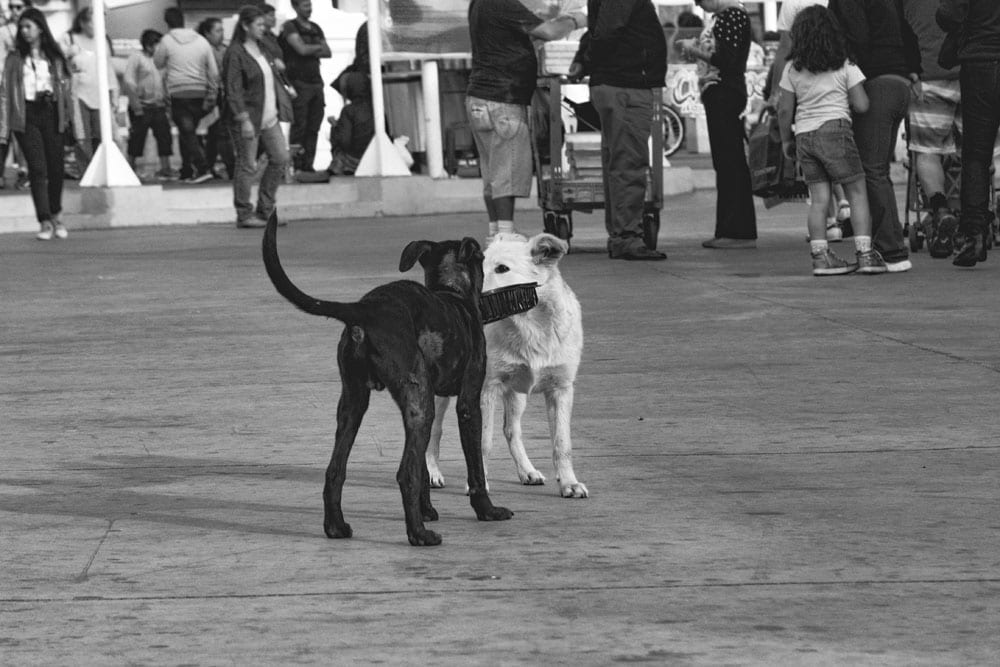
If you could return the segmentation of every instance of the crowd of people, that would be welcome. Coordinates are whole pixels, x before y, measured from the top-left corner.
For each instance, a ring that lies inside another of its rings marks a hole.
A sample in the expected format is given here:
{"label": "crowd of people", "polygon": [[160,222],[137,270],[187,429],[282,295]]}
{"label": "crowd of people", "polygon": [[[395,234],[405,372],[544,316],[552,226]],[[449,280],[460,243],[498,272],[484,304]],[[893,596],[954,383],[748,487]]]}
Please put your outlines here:
{"label": "crowd of people", "polygon": [[[120,82],[112,63],[115,54],[109,38],[105,62],[98,61],[92,8],[84,7],[76,14],[71,29],[59,39],[53,36],[44,14],[28,0],[9,0],[6,20],[0,31],[0,164],[5,165],[11,148],[20,173],[19,188],[30,188],[40,228],[37,239],[67,238],[68,232],[60,220],[63,180],[82,175],[101,143],[99,68],[106,68],[115,137],[127,127],[125,147],[129,164],[138,170],[150,132],[154,136],[159,164],[154,179],[198,184],[222,178],[232,179],[237,228],[262,227],[274,208],[277,188],[287,178],[289,165],[302,174],[313,172],[318,139],[325,116],[320,60],[331,56],[322,28],[311,20],[312,0],[292,0],[295,16],[277,28],[275,7],[251,1],[240,10],[233,34],[227,38],[221,18],[205,18],[195,29],[187,26],[181,8],[169,7],[164,13],[165,32],[150,27],[139,34],[140,49],[126,58]],[[332,152],[356,165],[375,130],[371,115],[369,75],[359,73],[346,90],[349,113],[342,114],[344,122],[334,119]],[[127,97],[127,123],[117,116],[119,97]],[[172,167],[174,127],[180,156],[179,171]],[[260,179],[256,205],[250,202],[252,184]],[[287,138],[279,123],[291,124]],[[67,163],[66,150],[74,155]]]}

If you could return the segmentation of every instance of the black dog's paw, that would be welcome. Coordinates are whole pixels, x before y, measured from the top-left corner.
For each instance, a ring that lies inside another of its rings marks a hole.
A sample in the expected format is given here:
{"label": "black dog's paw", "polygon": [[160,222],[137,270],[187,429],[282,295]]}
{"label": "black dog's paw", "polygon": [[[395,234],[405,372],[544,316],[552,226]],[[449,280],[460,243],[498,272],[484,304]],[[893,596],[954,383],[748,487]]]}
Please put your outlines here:
{"label": "black dog's paw", "polygon": [[333,518],[324,520],[324,530],[327,537],[333,539],[351,538],[353,533],[350,525],[340,517],[339,519]]}
{"label": "black dog's paw", "polygon": [[429,505],[421,509],[423,521],[436,521],[439,519],[439,515],[436,509]]}
{"label": "black dog's paw", "polygon": [[442,540],[440,535],[432,531],[425,529],[420,529],[408,532],[409,543],[413,546],[436,546],[441,544]]}
{"label": "black dog's paw", "polygon": [[502,521],[511,519],[513,515],[512,511],[504,507],[497,506],[493,506],[482,512],[477,512],[477,518],[481,521]]}

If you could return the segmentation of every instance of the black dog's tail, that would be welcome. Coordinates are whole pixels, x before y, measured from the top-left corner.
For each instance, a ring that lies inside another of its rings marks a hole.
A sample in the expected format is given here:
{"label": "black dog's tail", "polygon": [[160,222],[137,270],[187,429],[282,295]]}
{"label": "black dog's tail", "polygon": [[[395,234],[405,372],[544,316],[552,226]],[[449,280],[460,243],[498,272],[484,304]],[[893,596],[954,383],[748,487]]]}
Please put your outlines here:
{"label": "black dog's tail", "polygon": [[344,303],[321,300],[309,296],[293,284],[281,265],[278,255],[276,238],[278,221],[276,211],[270,215],[265,228],[262,247],[264,264],[268,275],[278,292],[299,309],[309,314],[332,318],[345,322],[359,322],[362,315],[362,309],[358,303]]}

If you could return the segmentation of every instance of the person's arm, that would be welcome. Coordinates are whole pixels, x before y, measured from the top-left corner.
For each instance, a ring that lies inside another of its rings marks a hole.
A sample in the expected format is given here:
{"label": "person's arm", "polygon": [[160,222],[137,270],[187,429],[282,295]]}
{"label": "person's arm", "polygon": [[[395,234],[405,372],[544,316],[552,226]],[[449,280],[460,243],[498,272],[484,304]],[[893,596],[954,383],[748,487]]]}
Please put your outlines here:
{"label": "person's arm", "polygon": [[603,62],[607,56],[614,54],[621,39],[629,18],[640,0],[604,0],[596,17],[588,16],[588,28],[589,42],[587,56],[591,61]]}
{"label": "person's arm", "polygon": [[206,40],[205,44],[207,47],[204,54],[205,64],[208,75],[208,83],[206,97],[204,104],[205,110],[209,110],[217,104],[219,92],[220,78],[217,61],[212,47]]}
{"label": "person's arm", "polygon": [[14,68],[8,66],[16,59],[8,58],[4,64],[3,75],[0,79],[0,144],[7,144],[10,137],[8,92],[9,82],[13,75],[11,70]]}
{"label": "person's arm", "polygon": [[562,15],[548,20],[541,23],[530,31],[529,34],[533,38],[545,41],[549,41],[561,39],[565,37],[574,30],[581,28],[586,26],[586,16],[578,12]]}
{"label": "person's arm", "polygon": [[284,26],[285,40],[292,49],[299,55],[305,57],[312,57],[325,58],[331,56],[331,52],[324,38],[320,44],[306,44],[293,21],[290,21]]}
{"label": "person's arm", "polygon": [[158,69],[162,70],[166,67],[167,61],[167,48],[164,43],[169,36],[169,32],[168,35],[164,35],[164,36],[157,45],[154,51],[154,64]]}
{"label": "person's arm", "polygon": [[848,89],[848,99],[851,110],[857,114],[863,114],[867,112],[870,104],[869,99],[864,88],[863,83],[859,83]]}
{"label": "person's arm", "polygon": [[139,99],[138,90],[139,86],[138,77],[138,70],[142,56],[139,54],[133,54],[127,61],[123,77],[124,92],[128,99],[131,110],[137,115],[142,115],[142,106]]}
{"label": "person's arm", "polygon": [[868,18],[863,5],[857,0],[830,0],[828,7],[840,23],[845,37],[848,43],[850,57],[857,59],[857,63],[864,71],[868,66],[868,55],[871,51],[871,41]]}
{"label": "person's arm", "polygon": [[241,127],[248,123],[253,128],[246,105],[243,83],[243,58],[236,52],[243,47],[233,45],[227,52],[224,58],[225,88],[225,98],[233,117],[234,123]]}
{"label": "person's arm", "polygon": [[788,157],[795,158],[795,140],[792,128],[795,116],[796,106],[796,95],[790,88],[790,82],[788,76],[788,65],[783,73],[779,87],[778,100],[778,119],[783,153]]}

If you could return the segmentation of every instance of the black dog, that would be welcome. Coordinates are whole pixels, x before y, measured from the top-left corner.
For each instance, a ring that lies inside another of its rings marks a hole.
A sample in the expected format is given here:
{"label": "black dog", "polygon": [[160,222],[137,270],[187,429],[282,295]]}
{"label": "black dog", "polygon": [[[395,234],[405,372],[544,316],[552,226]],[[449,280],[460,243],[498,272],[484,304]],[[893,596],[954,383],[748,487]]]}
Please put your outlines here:
{"label": "black dog", "polygon": [[350,538],[353,530],[344,520],[341,503],[347,460],[373,390],[388,389],[401,411],[405,430],[405,444],[397,479],[402,495],[408,539],[413,546],[440,545],[441,537],[423,525],[438,518],[431,504],[429,475],[424,461],[435,413],[435,396],[456,396],[461,443],[466,461],[471,504],[479,520],[507,520],[513,515],[507,508],[493,506],[487,492],[481,446],[482,420],[479,398],[485,375],[486,352],[479,302],[483,281],[483,253],[474,238],[446,242],[413,241],[402,252],[399,268],[402,273],[411,269],[418,260],[424,269],[426,286],[406,279],[376,287],[354,304],[319,300],[302,292],[292,283],[280,265],[276,242],[277,216],[272,214],[266,226],[263,242],[263,258],[268,275],[279,293],[301,310],[316,315],[338,319],[346,324],[338,346],[338,363],[343,387],[337,410],[337,427],[333,454],[326,472],[324,491],[324,530],[329,538]]}

